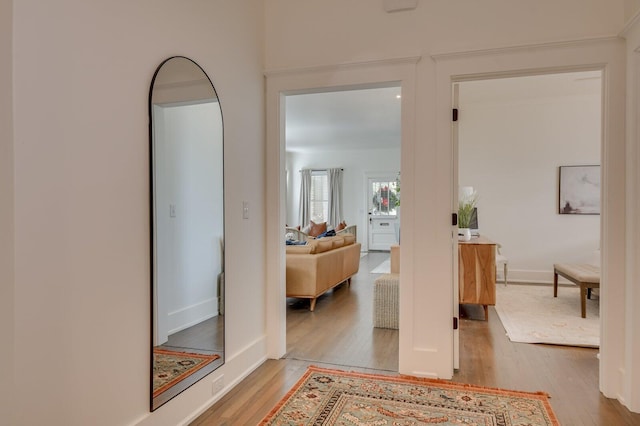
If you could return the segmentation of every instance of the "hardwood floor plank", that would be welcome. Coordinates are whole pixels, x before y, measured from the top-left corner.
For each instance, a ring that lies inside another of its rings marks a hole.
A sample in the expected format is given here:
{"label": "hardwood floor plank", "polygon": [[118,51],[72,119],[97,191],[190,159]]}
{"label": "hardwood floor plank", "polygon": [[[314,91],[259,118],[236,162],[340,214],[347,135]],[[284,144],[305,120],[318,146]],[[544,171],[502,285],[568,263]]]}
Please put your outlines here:
{"label": "hardwood floor plank", "polygon": [[[289,299],[287,310],[287,353],[284,359],[267,361],[191,424],[199,426],[255,425],[272,409],[304,373],[309,365],[352,371],[360,371],[379,374],[395,375],[398,368],[398,331],[372,328],[372,297],[373,281],[377,275],[369,272],[385,259],[385,253],[371,253],[363,259],[360,271],[350,287],[342,286],[320,298],[314,313],[308,311],[308,304]],[[551,395],[550,403],[562,425],[579,425],[640,425],[640,414],[631,413],[617,401],[605,398],[598,390],[598,368],[597,349],[518,343],[510,342],[494,309],[490,308],[488,321],[484,321],[483,306],[462,306],[460,325],[460,370],[455,372],[453,381],[484,386],[533,392],[543,391]]]}

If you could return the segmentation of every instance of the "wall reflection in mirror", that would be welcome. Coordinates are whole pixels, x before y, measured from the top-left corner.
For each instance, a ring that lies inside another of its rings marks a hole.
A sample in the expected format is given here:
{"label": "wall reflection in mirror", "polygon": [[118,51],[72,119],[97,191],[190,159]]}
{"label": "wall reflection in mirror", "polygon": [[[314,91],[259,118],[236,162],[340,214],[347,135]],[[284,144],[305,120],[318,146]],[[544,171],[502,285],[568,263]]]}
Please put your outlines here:
{"label": "wall reflection in mirror", "polygon": [[154,410],[223,364],[224,360],[224,196],[223,173],[223,121],[219,99],[211,81],[204,71],[192,60],[182,57],[172,57],[163,62],[158,68],[151,84],[150,105],[151,218],[152,280],[152,336],[151,409]]}

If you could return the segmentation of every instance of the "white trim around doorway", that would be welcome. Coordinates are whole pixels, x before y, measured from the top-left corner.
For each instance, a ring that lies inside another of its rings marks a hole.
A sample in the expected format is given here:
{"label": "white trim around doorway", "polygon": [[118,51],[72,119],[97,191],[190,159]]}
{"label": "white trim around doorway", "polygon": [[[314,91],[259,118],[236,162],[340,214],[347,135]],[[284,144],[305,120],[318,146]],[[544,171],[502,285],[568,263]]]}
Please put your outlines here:
{"label": "white trim around doorway", "polygon": [[[266,215],[266,252],[267,354],[269,358],[278,359],[286,353],[286,318],[285,253],[281,232],[285,226],[285,143],[284,136],[286,95],[341,90],[352,88],[363,88],[400,86],[402,95],[402,115],[401,168],[409,181],[413,171],[413,156],[415,117],[416,71],[420,56],[401,58],[287,70],[276,70],[265,73],[267,89],[266,98],[266,189],[267,210]],[[404,278],[400,285],[408,288],[405,294],[410,295],[411,282]],[[411,209],[410,201],[403,200],[403,213]],[[409,333],[411,329],[408,321],[400,335]],[[409,229],[410,213],[403,217],[403,221]],[[407,257],[402,268],[411,268],[411,261]],[[408,247],[413,241],[408,237],[403,243]],[[402,187],[409,193],[411,184]],[[402,364],[402,344],[400,350],[400,364]],[[403,311],[403,301],[399,310]]]}
{"label": "white trim around doorway", "polygon": [[[625,261],[625,141],[624,115],[625,107],[625,48],[622,39],[608,38],[603,39],[544,45],[519,49],[515,48],[432,56],[436,63],[437,87],[437,142],[441,147],[451,142],[451,91],[452,83],[469,80],[565,72],[570,71],[603,70],[603,113],[602,158],[603,188],[601,225],[602,257],[602,274],[600,374],[600,390],[605,396],[618,399],[624,403],[625,330],[629,325],[625,323],[624,311],[618,308],[624,305]],[[449,182],[442,182],[453,187],[453,170]]]}

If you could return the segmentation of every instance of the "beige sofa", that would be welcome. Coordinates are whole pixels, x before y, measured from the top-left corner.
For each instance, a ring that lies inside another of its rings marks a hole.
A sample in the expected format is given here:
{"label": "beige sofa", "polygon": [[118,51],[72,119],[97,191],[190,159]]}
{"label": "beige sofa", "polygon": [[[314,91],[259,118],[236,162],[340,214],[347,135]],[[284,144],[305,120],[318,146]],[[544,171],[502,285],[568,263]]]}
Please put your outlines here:
{"label": "beige sofa", "polygon": [[306,245],[291,245],[286,247],[286,296],[297,298],[310,298],[310,310],[314,311],[317,298],[325,292],[346,281],[350,284],[351,277],[358,272],[359,267],[361,244],[356,242],[356,237],[350,233],[339,236],[308,240]]}

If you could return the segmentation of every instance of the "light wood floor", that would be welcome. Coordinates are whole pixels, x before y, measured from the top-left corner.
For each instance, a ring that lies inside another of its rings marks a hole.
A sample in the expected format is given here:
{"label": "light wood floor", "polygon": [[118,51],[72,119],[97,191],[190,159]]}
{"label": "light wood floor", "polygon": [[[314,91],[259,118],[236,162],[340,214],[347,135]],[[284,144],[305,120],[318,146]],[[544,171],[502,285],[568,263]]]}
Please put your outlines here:
{"label": "light wood floor", "polygon": [[[256,425],[299,379],[309,365],[339,369],[393,375],[397,373],[398,357],[397,331],[373,329],[372,324],[372,282],[378,275],[368,273],[389,254],[371,253],[362,259],[360,271],[349,287],[343,285],[319,299],[314,313],[308,312],[308,301],[289,300],[287,312],[287,353],[284,359],[267,361],[191,424],[198,426]],[[551,395],[550,402],[562,425],[640,425],[640,414],[633,414],[616,401],[605,398],[598,392],[598,369],[597,350],[581,348],[513,343],[509,341],[494,308],[490,308],[488,321],[479,320],[485,315],[481,306],[462,306],[460,324],[461,368],[454,376],[453,381],[485,386],[530,391],[545,391]]]}

